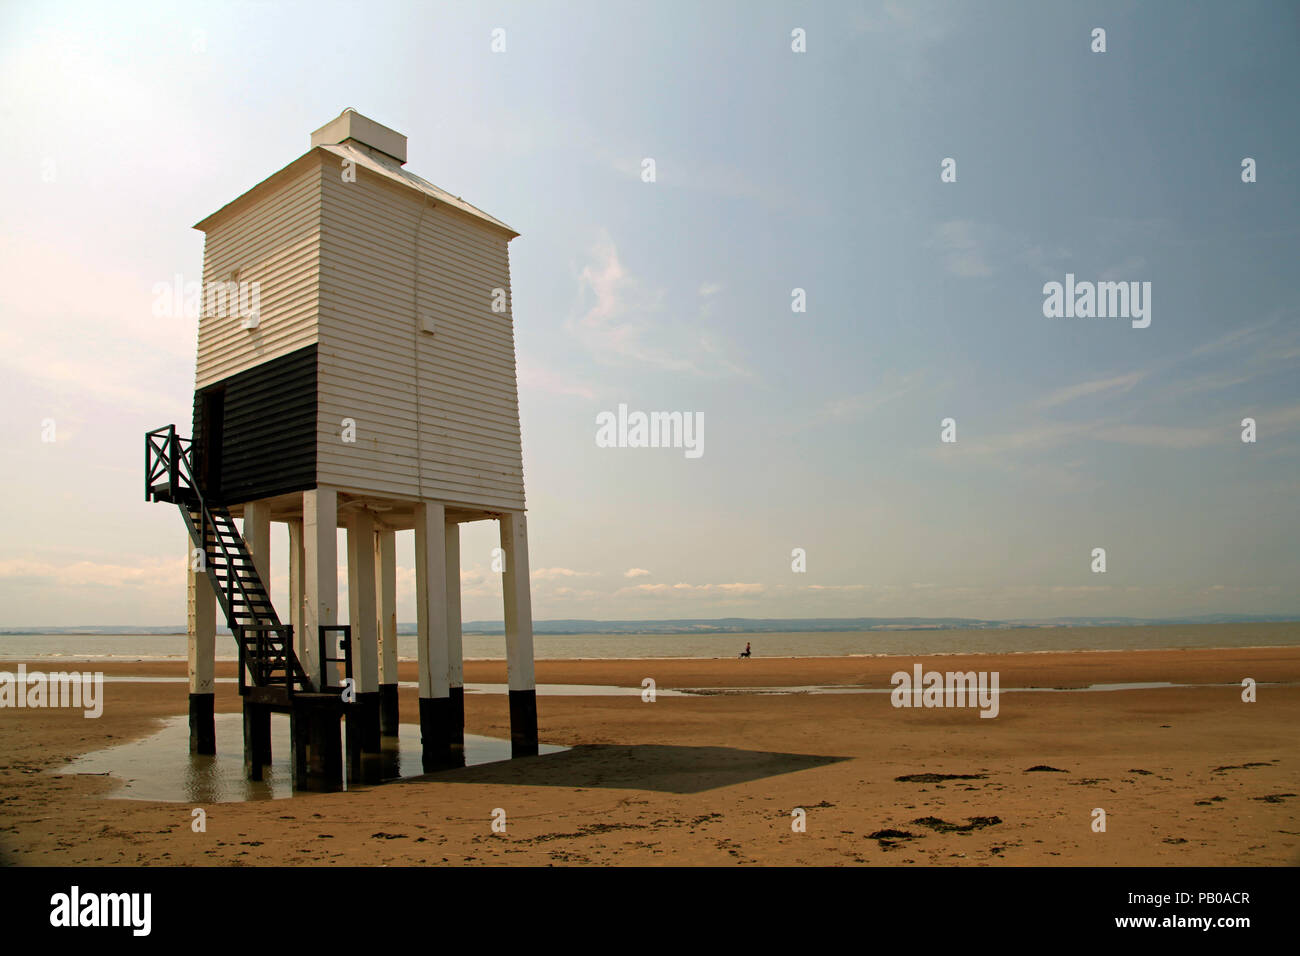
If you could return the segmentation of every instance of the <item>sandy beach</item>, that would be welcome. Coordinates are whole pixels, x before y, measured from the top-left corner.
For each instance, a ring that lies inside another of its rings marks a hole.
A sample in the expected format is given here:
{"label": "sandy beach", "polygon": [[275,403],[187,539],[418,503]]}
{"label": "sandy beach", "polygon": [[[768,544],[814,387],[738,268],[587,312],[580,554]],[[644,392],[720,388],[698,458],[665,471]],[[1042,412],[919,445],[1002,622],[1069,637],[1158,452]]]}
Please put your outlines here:
{"label": "sandy beach", "polygon": [[[185,714],[187,689],[179,683],[108,683],[103,716],[92,721],[73,710],[0,710],[0,861],[10,865],[524,864],[1047,865],[1294,865],[1300,862],[1300,761],[1294,732],[1300,722],[1300,647],[1093,652],[963,656],[710,660],[538,661],[541,684],[597,684],[639,689],[648,676],[662,689],[709,688],[724,692],[686,696],[541,696],[541,741],[573,748],[562,753],[464,769],[341,793],[206,806],[207,832],[193,833],[189,804],[113,799],[111,778],[52,773],[74,756],[152,734],[162,719]],[[891,674],[919,661],[928,669],[998,671],[1002,687],[1077,688],[1099,683],[1160,682],[1212,685],[1069,693],[1006,693],[996,719],[982,719],[974,709],[898,709],[887,694],[752,693],[742,689],[810,686],[889,687]],[[466,731],[508,737],[507,701],[500,694],[466,696]],[[185,677],[183,662],[85,664],[110,675]],[[466,663],[466,682],[504,682],[504,662]],[[235,685],[218,685],[218,711],[239,710]],[[416,691],[402,689],[401,720],[416,721]],[[1243,677],[1260,682],[1256,704],[1241,701]],[[806,810],[806,833],[791,830],[793,808]],[[492,812],[506,810],[506,833],[492,833]],[[1091,830],[1096,808],[1106,810],[1106,832]],[[72,667],[45,660],[28,668]],[[233,676],[233,666],[218,664],[218,676]]]}

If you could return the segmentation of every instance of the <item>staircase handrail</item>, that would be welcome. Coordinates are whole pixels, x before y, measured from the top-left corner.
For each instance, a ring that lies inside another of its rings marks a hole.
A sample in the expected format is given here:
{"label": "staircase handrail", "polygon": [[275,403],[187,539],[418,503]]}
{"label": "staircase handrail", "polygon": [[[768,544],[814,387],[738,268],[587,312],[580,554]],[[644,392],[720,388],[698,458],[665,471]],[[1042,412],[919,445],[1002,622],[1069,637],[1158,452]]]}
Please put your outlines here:
{"label": "staircase handrail", "polygon": [[[225,599],[227,615],[234,624],[235,590],[237,586],[244,605],[251,608],[250,594],[238,573],[232,554],[218,530],[193,471],[185,446],[194,444],[177,436],[175,424],[171,424],[146,433],[146,471],[147,493],[152,494],[152,480],[167,469],[169,493],[173,499],[181,489],[180,480],[184,480],[200,514],[197,543],[203,552],[204,572],[207,573],[208,550],[206,532],[209,526],[213,529],[213,535],[228,570]],[[296,670],[300,670],[300,663],[298,668],[288,667],[288,678],[291,690]],[[163,435],[167,437],[164,445],[159,445],[151,439]],[[154,454],[160,459],[155,469]],[[284,627],[275,619],[274,625]]]}

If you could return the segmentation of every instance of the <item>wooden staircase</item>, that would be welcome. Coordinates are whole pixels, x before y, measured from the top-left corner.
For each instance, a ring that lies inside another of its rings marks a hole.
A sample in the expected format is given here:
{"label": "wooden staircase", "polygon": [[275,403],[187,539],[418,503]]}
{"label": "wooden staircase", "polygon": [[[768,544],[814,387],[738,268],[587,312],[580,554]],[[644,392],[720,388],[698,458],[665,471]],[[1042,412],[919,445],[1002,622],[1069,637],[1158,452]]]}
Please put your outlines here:
{"label": "wooden staircase", "polygon": [[239,647],[240,693],[251,702],[289,711],[295,694],[316,692],[294,651],[293,628],[280,622],[246,544],[226,507],[206,501],[195,477],[191,441],[178,437],[174,424],[146,433],[146,501],[177,504],[229,627]]}

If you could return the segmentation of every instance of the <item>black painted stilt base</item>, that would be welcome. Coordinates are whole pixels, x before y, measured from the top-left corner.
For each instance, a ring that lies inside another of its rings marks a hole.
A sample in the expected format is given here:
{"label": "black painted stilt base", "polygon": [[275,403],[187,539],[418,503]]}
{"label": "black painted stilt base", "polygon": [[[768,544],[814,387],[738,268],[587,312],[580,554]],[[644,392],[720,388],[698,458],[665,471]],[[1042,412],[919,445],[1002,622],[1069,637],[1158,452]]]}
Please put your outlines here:
{"label": "black painted stilt base", "polygon": [[381,776],[384,781],[400,778],[401,774],[401,752],[398,738],[381,737]]}
{"label": "black painted stilt base", "polygon": [[379,685],[380,707],[380,731],[382,736],[389,737],[397,737],[399,733],[398,687],[396,683],[391,684],[383,684]]}
{"label": "black painted stilt base", "polygon": [[383,777],[381,737],[381,696],[379,692],[357,693],[355,702],[345,706],[346,743],[349,781],[360,783],[379,783]]}
{"label": "black painted stilt base", "polygon": [[263,704],[250,703],[246,700],[243,706],[244,751],[244,766],[246,778],[251,781],[262,781],[264,768],[271,763],[272,756],[271,745],[271,710]]}
{"label": "black painted stilt base", "polygon": [[512,746],[512,757],[521,757],[537,755],[539,751],[538,740],[538,726],[535,689],[509,691],[509,704]]}
{"label": "black painted stilt base", "polygon": [[422,754],[422,769],[426,773],[465,765],[463,748],[454,751],[452,745],[454,728],[452,702],[451,697],[437,698],[421,698],[419,702]]}
{"label": "black painted stilt base", "polygon": [[216,754],[214,710],[214,693],[190,693],[189,698],[189,722],[190,740],[189,745],[191,754]]}
{"label": "black painted stilt base", "polygon": [[300,694],[295,696],[291,718],[291,734],[294,750],[294,790],[318,792],[331,792],[343,789],[343,754],[340,727],[343,705],[338,694]]}
{"label": "black painted stilt base", "polygon": [[464,687],[450,687],[450,694],[452,716],[451,739],[450,743],[454,752],[459,751],[462,755],[462,766],[463,764],[464,738]]}

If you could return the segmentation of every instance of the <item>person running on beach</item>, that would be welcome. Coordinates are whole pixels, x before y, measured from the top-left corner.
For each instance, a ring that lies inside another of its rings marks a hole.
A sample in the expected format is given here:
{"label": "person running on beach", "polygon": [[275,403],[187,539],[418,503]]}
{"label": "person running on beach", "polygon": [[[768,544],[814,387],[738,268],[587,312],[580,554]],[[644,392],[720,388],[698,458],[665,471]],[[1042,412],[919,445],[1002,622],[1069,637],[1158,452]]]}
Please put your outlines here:
{"label": "person running on beach", "polygon": [[750,642],[747,642],[745,650],[738,655],[741,658],[751,658],[751,647]]}

